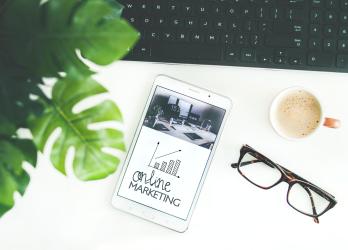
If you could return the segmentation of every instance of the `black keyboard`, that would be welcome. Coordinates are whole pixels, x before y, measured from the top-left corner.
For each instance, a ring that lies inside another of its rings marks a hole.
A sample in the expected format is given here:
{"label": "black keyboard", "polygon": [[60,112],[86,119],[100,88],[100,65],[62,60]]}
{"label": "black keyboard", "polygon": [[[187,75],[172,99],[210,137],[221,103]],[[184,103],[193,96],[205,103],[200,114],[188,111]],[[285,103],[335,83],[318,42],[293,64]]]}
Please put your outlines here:
{"label": "black keyboard", "polygon": [[141,32],[141,39],[124,60],[179,63],[243,66],[290,69],[344,72],[348,72],[348,0],[185,0],[119,0],[125,6],[123,16]]}

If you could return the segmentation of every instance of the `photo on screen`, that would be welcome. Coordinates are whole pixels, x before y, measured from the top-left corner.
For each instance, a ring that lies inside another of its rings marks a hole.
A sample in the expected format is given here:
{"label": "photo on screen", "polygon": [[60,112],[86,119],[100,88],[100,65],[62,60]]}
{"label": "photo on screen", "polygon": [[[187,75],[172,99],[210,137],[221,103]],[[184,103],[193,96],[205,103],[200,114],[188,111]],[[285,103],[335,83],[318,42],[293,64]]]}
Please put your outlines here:
{"label": "photo on screen", "polygon": [[143,125],[150,128],[189,142],[208,149],[212,149],[223,120],[225,114],[225,110],[210,104],[201,101],[167,89],[162,87],[157,87],[145,117]]}

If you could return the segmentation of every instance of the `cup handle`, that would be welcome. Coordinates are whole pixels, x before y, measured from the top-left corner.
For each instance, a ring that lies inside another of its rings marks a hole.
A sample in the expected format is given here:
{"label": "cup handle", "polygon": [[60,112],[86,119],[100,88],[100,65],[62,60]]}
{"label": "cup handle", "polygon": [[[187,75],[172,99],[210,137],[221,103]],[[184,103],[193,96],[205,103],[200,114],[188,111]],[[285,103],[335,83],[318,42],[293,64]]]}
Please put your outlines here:
{"label": "cup handle", "polygon": [[341,125],[341,121],[337,119],[331,118],[326,117],[324,120],[324,124],[323,125],[330,128],[334,128],[336,129],[340,127]]}

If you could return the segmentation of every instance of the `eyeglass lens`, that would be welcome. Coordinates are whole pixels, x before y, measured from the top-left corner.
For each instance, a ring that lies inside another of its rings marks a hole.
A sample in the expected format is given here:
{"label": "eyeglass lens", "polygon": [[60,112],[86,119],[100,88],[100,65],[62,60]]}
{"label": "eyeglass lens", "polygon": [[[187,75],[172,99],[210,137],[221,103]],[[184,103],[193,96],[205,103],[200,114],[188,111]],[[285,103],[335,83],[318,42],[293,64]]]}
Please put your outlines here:
{"label": "eyeglass lens", "polygon": [[288,194],[288,201],[290,205],[299,211],[306,214],[316,216],[322,214],[327,208],[330,204],[330,201],[316,192],[314,189],[307,185],[300,183],[294,183],[290,188]]}
{"label": "eyeglass lens", "polygon": [[272,186],[280,180],[281,176],[282,176],[280,171],[276,168],[267,164],[253,156],[251,153],[246,153],[243,157],[240,164],[239,170],[242,174],[243,176],[256,185],[262,188],[268,188]]}

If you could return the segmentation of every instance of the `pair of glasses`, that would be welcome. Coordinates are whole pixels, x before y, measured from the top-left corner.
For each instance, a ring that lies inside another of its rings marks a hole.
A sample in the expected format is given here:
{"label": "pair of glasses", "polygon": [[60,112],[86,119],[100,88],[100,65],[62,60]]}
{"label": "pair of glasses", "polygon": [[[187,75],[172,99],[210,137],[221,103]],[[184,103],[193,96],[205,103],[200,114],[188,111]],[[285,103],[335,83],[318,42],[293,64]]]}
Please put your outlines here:
{"label": "pair of glasses", "polygon": [[277,185],[282,182],[288,183],[289,187],[287,193],[287,203],[297,211],[305,215],[312,217],[316,223],[320,223],[318,217],[322,215],[335,206],[337,203],[334,196],[310,182],[287,169],[276,163],[275,163],[248,145],[244,145],[241,149],[238,163],[231,164],[231,168],[236,168],[241,175],[247,180],[256,186],[263,189],[269,189]]}

